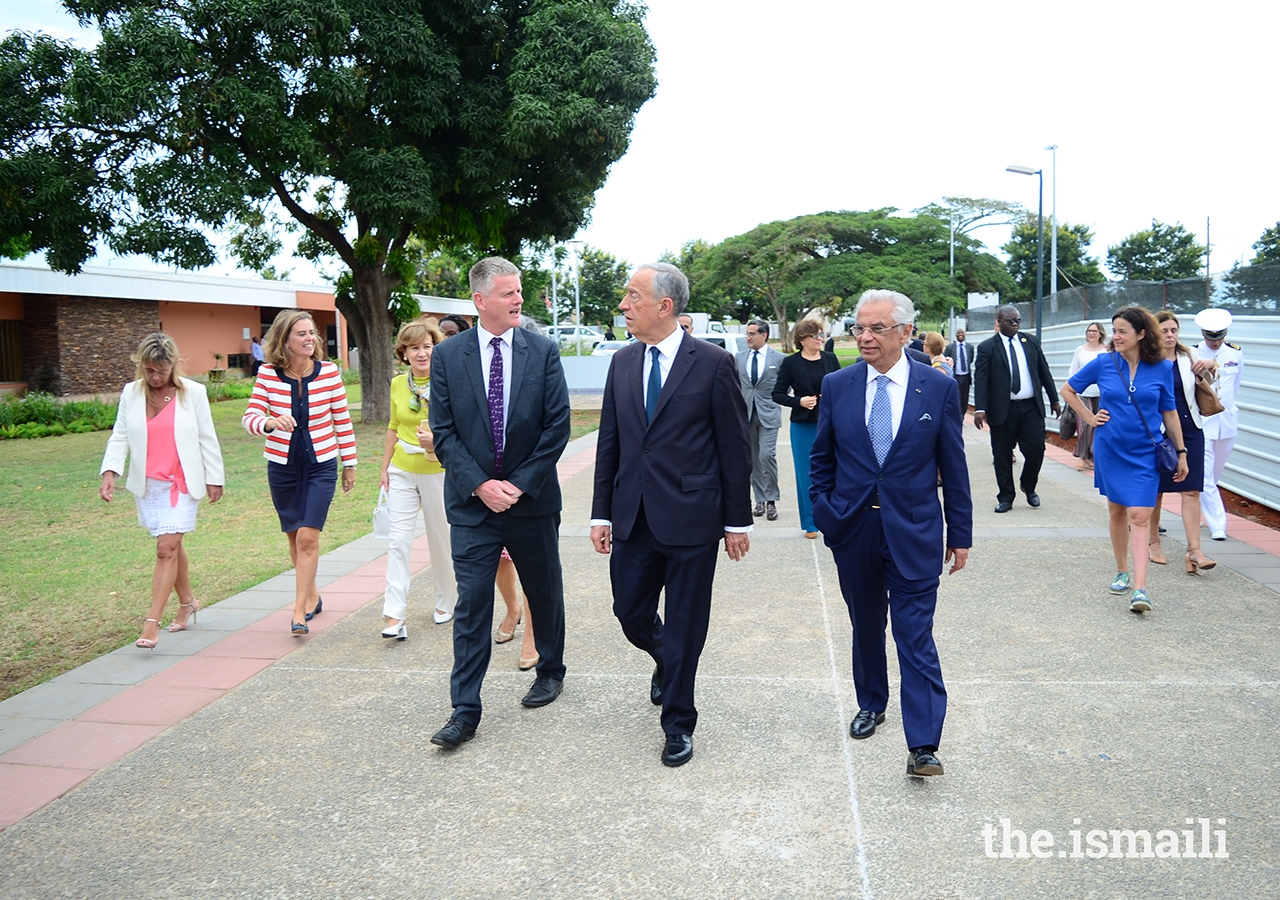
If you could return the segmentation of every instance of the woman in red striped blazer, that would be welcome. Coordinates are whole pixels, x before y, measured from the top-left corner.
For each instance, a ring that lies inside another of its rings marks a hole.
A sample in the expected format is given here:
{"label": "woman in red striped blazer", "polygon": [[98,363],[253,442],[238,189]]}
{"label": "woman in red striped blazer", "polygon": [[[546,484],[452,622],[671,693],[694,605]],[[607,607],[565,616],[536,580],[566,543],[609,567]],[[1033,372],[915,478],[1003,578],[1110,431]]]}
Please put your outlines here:
{"label": "woman in red striped blazer", "polygon": [[263,340],[265,363],[261,366],[242,423],[249,433],[267,436],[265,451],[270,491],[283,530],[289,537],[290,555],[296,570],[296,594],[291,627],[293,635],[308,634],[308,623],[324,607],[316,585],[320,537],[334,493],[338,457],[342,462],[342,486],[345,493],[355,485],[356,448],[345,389],[337,365],[324,359],[315,323],[307,312],[287,309],[276,316]]}

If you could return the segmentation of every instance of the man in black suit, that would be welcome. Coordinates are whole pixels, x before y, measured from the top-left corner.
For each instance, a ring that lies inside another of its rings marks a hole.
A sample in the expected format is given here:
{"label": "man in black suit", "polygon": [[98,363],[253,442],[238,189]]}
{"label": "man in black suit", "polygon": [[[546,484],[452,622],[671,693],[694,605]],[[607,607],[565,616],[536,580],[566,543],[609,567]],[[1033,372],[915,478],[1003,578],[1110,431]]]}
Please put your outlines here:
{"label": "man in black suit", "polygon": [[965,341],[966,333],[964,329],[957,329],[956,334],[956,340],[948,344],[944,350],[944,355],[951,358],[953,362],[954,377],[959,391],[960,405],[960,415],[962,419],[967,412],[969,402],[973,364],[973,350]]}
{"label": "man in black suit", "polygon": [[[746,417],[733,355],[678,328],[677,318],[688,302],[688,281],[676,266],[660,263],[642,265],[631,278],[620,308],[638,342],[615,353],[607,376],[597,447],[590,539],[597,552],[609,555],[614,611],[629,642],[652,657],[656,666],[650,684],[650,702],[662,706],[661,725],[666,738],[661,759],[666,766],[680,766],[692,758],[695,723],[694,684],[699,657],[706,640],[715,566],[721,537],[730,560],[738,561],[749,551],[751,458]],[[665,622],[657,613],[659,596],[666,587]]]}
{"label": "man in black suit", "polygon": [[452,717],[430,742],[451,749],[472,738],[481,717],[480,689],[490,657],[495,578],[502,550],[505,546],[518,571],[527,599],[539,657],[536,680],[521,702],[527,707],[546,706],[559,696],[565,672],[563,580],[558,550],[561,497],[556,465],[571,433],[567,386],[556,346],[552,340],[519,327],[522,298],[519,269],[504,259],[491,256],[470,269],[470,283],[478,315],[477,326],[441,343],[432,356],[429,415],[437,455],[445,468],[445,500],[458,593],[453,632],[454,664],[451,679]]}
{"label": "man in black suit", "polygon": [[993,462],[998,485],[996,513],[1008,512],[1016,495],[1013,476],[1012,454],[1015,443],[1023,454],[1025,463],[1019,480],[1030,507],[1037,508],[1041,505],[1036,489],[1045,451],[1045,409],[1042,391],[1047,394],[1055,417],[1060,414],[1061,409],[1050,369],[1037,340],[1019,332],[1021,319],[1017,307],[1006,305],[997,310],[996,333],[978,346],[974,364],[974,424],[979,429],[990,424]]}

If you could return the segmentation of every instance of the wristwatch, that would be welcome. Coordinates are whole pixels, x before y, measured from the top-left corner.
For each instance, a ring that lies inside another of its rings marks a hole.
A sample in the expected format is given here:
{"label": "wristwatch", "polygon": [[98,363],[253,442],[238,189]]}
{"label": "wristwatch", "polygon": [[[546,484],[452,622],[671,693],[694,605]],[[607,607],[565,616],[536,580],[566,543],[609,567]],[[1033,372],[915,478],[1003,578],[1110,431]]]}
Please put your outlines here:
{"label": "wristwatch", "polygon": [[1186,448],[1181,448],[1177,450],[1178,455],[1185,454],[1188,452]]}

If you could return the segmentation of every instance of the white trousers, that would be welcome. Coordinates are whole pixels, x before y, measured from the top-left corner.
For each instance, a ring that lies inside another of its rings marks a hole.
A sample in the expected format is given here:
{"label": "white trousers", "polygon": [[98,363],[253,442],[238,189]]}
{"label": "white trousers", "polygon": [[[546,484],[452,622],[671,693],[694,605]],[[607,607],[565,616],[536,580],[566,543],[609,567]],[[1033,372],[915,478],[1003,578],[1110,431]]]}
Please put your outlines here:
{"label": "white trousers", "polygon": [[422,511],[430,553],[436,609],[453,613],[457,599],[457,585],[453,569],[449,526],[446,519],[443,495],[445,473],[418,474],[408,473],[391,464],[388,468],[388,497],[391,526],[391,535],[387,565],[387,584],[384,599],[383,616],[405,620],[407,609],[407,593],[410,582],[410,557],[418,511]]}
{"label": "white trousers", "polygon": [[1210,532],[1225,532],[1227,524],[1227,516],[1222,498],[1217,485],[1224,471],[1227,459],[1237,438],[1233,437],[1212,440],[1205,438],[1204,484],[1200,499],[1202,517]]}

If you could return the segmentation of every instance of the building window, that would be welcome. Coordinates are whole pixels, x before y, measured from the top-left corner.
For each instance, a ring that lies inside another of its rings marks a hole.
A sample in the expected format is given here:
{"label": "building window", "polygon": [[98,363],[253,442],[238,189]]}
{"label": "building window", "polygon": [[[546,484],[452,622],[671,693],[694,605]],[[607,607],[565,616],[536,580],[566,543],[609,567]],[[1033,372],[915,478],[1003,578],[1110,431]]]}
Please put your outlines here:
{"label": "building window", "polygon": [[21,321],[5,320],[0,322],[0,382],[18,382],[22,380],[22,361],[20,335]]}

